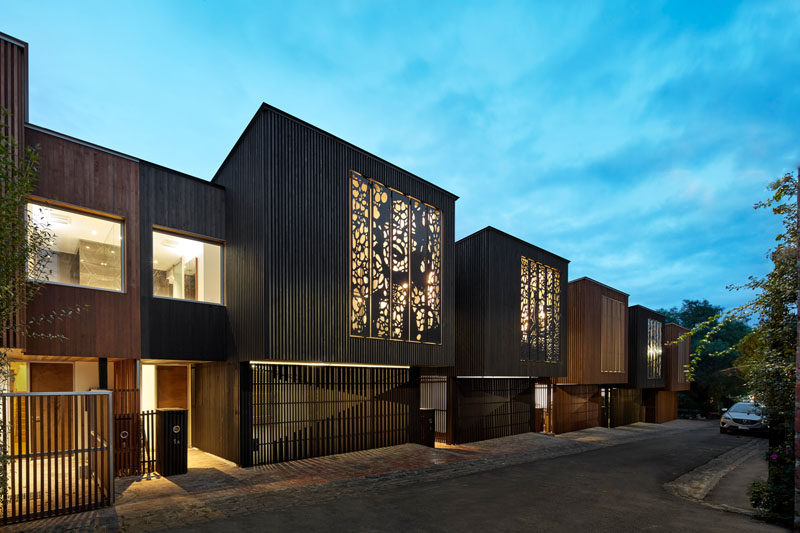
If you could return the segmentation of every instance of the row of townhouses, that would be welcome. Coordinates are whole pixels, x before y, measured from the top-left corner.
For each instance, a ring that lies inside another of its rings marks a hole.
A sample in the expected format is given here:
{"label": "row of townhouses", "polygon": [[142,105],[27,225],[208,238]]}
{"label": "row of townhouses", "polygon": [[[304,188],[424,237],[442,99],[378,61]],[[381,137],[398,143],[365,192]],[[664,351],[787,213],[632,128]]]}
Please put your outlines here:
{"label": "row of townhouses", "polygon": [[489,226],[456,242],[454,235],[457,195],[267,104],[261,105],[210,182],[28,122],[28,45],[0,34],[0,105],[10,111],[7,129],[21,145],[39,149],[39,180],[25,212],[30,221],[46,225],[53,235],[40,291],[18,322],[60,309],[81,307],[80,317],[46,325],[57,336],[21,334],[19,328],[5,327],[3,337],[15,376],[9,392],[27,393],[113,390],[114,442],[120,450],[138,429],[122,425],[129,414],[170,408],[188,411],[186,445],[249,466],[413,442],[461,443],[527,432],[561,433],[594,426],[617,426],[639,421],[662,422],[677,417],[677,391],[687,390],[688,343],[668,344],[685,331],[649,308],[628,305],[628,294],[588,278],[568,280],[568,260]]}

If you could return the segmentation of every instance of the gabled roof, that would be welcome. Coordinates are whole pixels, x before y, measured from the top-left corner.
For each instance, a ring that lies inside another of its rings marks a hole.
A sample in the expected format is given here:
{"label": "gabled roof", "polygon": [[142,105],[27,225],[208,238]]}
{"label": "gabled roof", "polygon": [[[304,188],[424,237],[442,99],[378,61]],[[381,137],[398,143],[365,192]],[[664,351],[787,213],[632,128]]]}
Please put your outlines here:
{"label": "gabled roof", "polygon": [[516,241],[524,245],[535,249],[541,252],[549,255],[553,257],[569,263],[570,261],[567,259],[554,253],[532,244],[524,240],[507,233],[492,226],[486,226],[486,227],[456,241],[456,245],[461,242],[468,240],[484,233],[493,233],[502,237]]}
{"label": "gabled roof", "polygon": [[262,103],[238,139],[234,144],[225,159],[221,164],[211,181],[214,182],[219,174],[220,170],[224,167],[234,150],[242,141],[261,113],[268,112],[274,113],[343,144],[371,158],[373,158],[406,174],[412,178],[425,184],[453,198],[454,201],[458,199],[458,196],[402,168],[343,139],[275,107],[266,103]]}

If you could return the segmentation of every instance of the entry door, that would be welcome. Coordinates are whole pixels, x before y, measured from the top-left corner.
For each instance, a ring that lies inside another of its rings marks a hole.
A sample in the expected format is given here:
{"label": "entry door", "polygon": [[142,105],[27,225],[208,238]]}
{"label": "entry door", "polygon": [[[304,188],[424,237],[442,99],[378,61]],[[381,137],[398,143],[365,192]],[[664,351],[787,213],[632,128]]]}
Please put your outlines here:
{"label": "entry door", "polygon": [[187,366],[157,366],[156,372],[157,392],[157,408],[173,408],[188,409],[187,370]]}
{"label": "entry door", "polygon": [[[31,404],[31,447],[33,452],[48,451],[60,448],[68,435],[67,426],[66,406],[62,398],[48,396],[38,397],[33,396],[30,400]],[[30,392],[71,392],[73,388],[73,365],[69,363],[59,363],[29,362]],[[72,444],[66,443],[67,447]]]}

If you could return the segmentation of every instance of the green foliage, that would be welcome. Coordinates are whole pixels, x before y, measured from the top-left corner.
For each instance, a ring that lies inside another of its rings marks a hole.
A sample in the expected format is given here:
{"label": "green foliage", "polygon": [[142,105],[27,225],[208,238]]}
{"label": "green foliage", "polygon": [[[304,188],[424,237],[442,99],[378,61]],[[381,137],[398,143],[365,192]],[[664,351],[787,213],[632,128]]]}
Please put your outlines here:
{"label": "green foliage", "polygon": [[[50,246],[53,236],[48,227],[34,223],[25,216],[25,209],[29,197],[34,191],[38,173],[38,152],[32,147],[21,148],[10,134],[6,122],[8,111],[0,107],[0,326],[4,331],[15,330],[18,334],[30,337],[63,340],[63,336],[51,333],[47,329],[48,325],[78,316],[84,307],[78,306],[54,311],[39,317],[31,317],[26,321],[17,323],[11,319],[39,292],[39,284],[28,281],[28,277],[39,279],[46,273]],[[12,378],[7,352],[0,345],[0,391],[6,390]],[[0,445],[0,492],[4,492],[7,482],[5,466],[9,459],[4,440]]]}
{"label": "green foliage", "polygon": [[[689,369],[692,380],[689,391],[680,395],[680,408],[699,412],[706,416],[719,412],[721,407],[729,406],[740,397],[746,395],[747,391],[742,375],[734,366],[734,361],[739,358],[739,354],[735,349],[738,344],[752,329],[743,321],[732,321],[719,325],[714,321],[713,326],[719,326],[714,334],[704,344],[700,337],[693,337],[691,347],[694,354],[691,360]],[[682,306],[657,310],[666,316],[667,322],[673,322],[690,329],[722,313],[724,308],[710,304],[707,300],[684,300]],[[714,356],[720,353],[725,355]]]}
{"label": "green foliage", "polygon": [[[791,516],[794,496],[794,453],[793,444],[795,405],[795,361],[797,350],[798,244],[797,175],[787,174],[767,186],[772,195],[766,200],[755,204],[754,209],[769,209],[782,220],[783,230],[776,238],[777,245],[767,253],[773,267],[766,276],[759,278],[751,276],[744,285],[730,286],[731,290],[749,289],[756,293],[749,302],[726,311],[718,311],[715,315],[693,327],[689,334],[698,336],[699,341],[693,355],[695,360],[707,349],[712,356],[723,357],[736,351],[742,355],[736,361],[736,369],[743,375],[747,388],[756,400],[763,405],[770,425],[770,431],[771,459],[768,483],[756,485],[751,493],[760,508],[769,516]],[[727,323],[755,321],[756,328],[744,337],[738,345],[715,351],[715,337]]]}
{"label": "green foliage", "polygon": [[768,463],[768,481],[764,482],[759,481],[753,482],[748,492],[752,506],[761,510],[767,518],[789,525],[794,506],[794,451],[790,445],[771,449],[766,454],[766,459]]}

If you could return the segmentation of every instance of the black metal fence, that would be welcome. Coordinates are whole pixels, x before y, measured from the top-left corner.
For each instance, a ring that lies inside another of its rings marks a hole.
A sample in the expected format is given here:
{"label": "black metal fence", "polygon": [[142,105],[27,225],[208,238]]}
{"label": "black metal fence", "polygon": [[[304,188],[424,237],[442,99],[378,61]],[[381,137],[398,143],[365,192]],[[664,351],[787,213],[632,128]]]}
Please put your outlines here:
{"label": "black metal fence", "polygon": [[148,475],[156,471],[156,411],[114,414],[114,424],[115,476],[120,477],[136,475]]}

